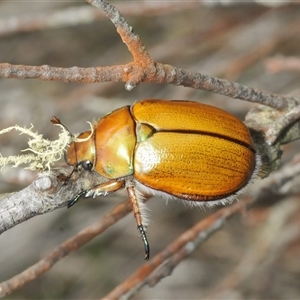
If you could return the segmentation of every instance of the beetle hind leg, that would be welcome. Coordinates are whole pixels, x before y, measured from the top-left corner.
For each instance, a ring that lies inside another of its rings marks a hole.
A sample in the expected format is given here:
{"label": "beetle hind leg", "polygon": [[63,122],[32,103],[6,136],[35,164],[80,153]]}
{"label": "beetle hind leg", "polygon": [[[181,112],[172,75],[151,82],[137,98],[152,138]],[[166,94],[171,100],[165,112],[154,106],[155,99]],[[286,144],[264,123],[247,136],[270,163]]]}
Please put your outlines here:
{"label": "beetle hind leg", "polygon": [[145,229],[145,222],[146,222],[145,218],[146,218],[144,214],[142,214],[143,204],[143,195],[132,186],[128,186],[127,189],[130,201],[131,201],[134,215],[136,221],[137,227],[139,231],[144,245],[145,251],[145,260],[149,260],[150,254],[150,248]]}

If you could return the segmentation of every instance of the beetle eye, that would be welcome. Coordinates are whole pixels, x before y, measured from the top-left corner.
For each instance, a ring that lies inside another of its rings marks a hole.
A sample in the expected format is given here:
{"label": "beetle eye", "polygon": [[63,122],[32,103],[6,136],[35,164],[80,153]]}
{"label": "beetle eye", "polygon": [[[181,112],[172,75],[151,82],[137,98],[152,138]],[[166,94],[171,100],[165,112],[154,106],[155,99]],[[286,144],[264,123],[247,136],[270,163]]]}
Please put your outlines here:
{"label": "beetle eye", "polygon": [[81,166],[82,164],[83,169],[86,170],[91,171],[93,167],[93,163],[91,161],[87,160],[88,161],[82,161]]}

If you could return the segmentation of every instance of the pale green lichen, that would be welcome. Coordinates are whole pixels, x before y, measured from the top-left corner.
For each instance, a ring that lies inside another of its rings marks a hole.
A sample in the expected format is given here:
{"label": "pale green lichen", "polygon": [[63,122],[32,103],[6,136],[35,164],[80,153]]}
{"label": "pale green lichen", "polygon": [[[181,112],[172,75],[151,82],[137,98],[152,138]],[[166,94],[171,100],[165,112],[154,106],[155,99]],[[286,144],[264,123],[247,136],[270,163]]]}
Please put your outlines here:
{"label": "pale green lichen", "polygon": [[61,159],[65,150],[72,140],[72,138],[69,132],[65,127],[60,124],[54,124],[60,126],[62,131],[60,133],[57,140],[51,141],[43,138],[43,135],[33,131],[33,125],[29,128],[24,128],[17,125],[1,130],[0,131],[0,135],[3,134],[8,133],[13,130],[15,130],[30,137],[28,144],[29,148],[20,151],[24,152],[30,152],[23,154],[5,157],[0,154],[0,169],[7,165],[12,164],[13,167],[16,167],[20,165],[26,165],[25,168],[33,170],[50,170],[52,164],[57,161]]}

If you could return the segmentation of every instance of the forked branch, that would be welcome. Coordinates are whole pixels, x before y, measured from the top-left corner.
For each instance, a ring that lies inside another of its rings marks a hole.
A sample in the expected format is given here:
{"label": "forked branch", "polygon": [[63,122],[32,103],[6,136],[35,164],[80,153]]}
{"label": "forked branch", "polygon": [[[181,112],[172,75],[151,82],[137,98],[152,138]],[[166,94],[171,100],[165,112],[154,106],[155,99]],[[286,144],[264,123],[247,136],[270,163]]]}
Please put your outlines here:
{"label": "forked branch", "polygon": [[89,3],[103,10],[113,23],[123,41],[127,46],[133,57],[133,62],[124,65],[120,65],[103,67],[81,68],[77,67],[65,68],[60,68],[48,66],[35,66],[13,65],[6,63],[0,64],[0,76],[7,78],[30,79],[50,80],[67,82],[86,83],[94,83],[112,81],[117,82],[121,81],[126,83],[125,88],[129,91],[141,82],[165,83],[184,86],[209,91],[234,98],[265,105],[281,110],[288,110],[297,105],[298,99],[291,96],[283,96],[252,88],[222,79],[204,74],[192,72],[188,70],[180,69],[173,66],[157,62],[149,55],[139,37],[133,31],[119,11],[112,5],[104,0],[85,0]]}

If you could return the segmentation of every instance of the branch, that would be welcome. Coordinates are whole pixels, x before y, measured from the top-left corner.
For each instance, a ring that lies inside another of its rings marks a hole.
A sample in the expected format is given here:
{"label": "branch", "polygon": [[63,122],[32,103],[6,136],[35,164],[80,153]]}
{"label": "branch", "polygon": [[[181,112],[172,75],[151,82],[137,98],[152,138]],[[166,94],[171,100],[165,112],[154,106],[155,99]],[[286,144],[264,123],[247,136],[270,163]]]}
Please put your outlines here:
{"label": "branch", "polygon": [[267,271],[274,273],[274,265],[281,259],[284,254],[289,255],[287,252],[288,247],[299,242],[299,238],[300,224],[297,220],[299,215],[299,197],[292,197],[281,202],[280,204],[271,208],[268,212],[268,218],[259,231],[258,237],[254,241],[237,266],[222,279],[220,283],[215,286],[205,298],[208,299],[215,299],[234,298],[241,289],[246,282],[248,289],[254,276],[262,272],[265,278]]}
{"label": "branch", "polygon": [[265,61],[265,67],[268,71],[272,73],[276,73],[284,71],[289,71],[300,72],[300,61],[299,57],[286,57],[279,55],[276,56]]}
{"label": "branch", "polygon": [[191,72],[192,71],[177,68],[172,66],[159,63],[155,63],[142,67],[136,63],[132,63],[125,65],[119,65],[107,67],[100,67],[82,68],[76,67],[66,68],[52,67],[47,65],[37,66],[12,65],[7,63],[2,63],[0,66],[0,77],[8,78],[27,79],[38,79],[48,81],[57,81],[83,83],[94,83],[111,81],[118,82],[126,82],[126,87],[129,91],[141,82],[165,83],[205,90],[234,98],[265,105],[281,110],[296,106],[298,99],[291,96],[286,96],[270,93],[242,85],[222,79],[204,74]]}
{"label": "branch", "polygon": [[63,167],[65,168],[54,169],[50,172],[46,172],[39,174],[39,177],[23,190],[14,193],[1,195],[0,200],[0,234],[13,227],[35,216],[50,212],[56,209],[67,205],[70,200],[80,192],[105,181],[104,179],[95,173],[89,172],[75,172],[69,180],[65,181],[65,179],[61,180],[60,178],[69,176],[73,169],[72,167]]}
{"label": "branch", "polygon": [[128,214],[132,209],[130,201],[126,201],[116,206],[111,212],[110,212],[103,216],[102,220],[97,222],[93,224],[67,240],[59,246],[55,248],[52,252],[37,263],[25,270],[21,273],[6,281],[0,283],[0,297],[6,296],[10,294],[14,291],[20,288],[31,281],[32,281],[42,274],[51,269],[53,265],[66,256],[75,251],[114,224]]}
{"label": "branch", "polygon": [[265,105],[281,110],[290,109],[297,105],[298,99],[294,97],[274,94],[245,86],[226,80],[204,74],[197,73],[160,63],[154,61],[146,50],[138,35],[134,34],[131,27],[116,8],[104,0],[85,0],[89,3],[103,10],[106,15],[111,19],[124,43],[126,44],[134,59],[131,63],[124,65],[118,65],[109,67],[81,68],[76,67],[64,68],[51,67],[46,65],[38,67],[36,66],[11,65],[6,63],[0,64],[0,76],[6,78],[30,79],[51,80],[67,82],[88,83],[92,83],[112,81],[119,82],[119,81],[126,82],[125,86],[127,90],[131,90],[137,85],[142,82],[165,83],[184,86],[209,91],[234,98]]}
{"label": "branch", "polygon": [[237,213],[242,211],[249,204],[253,202],[253,200],[249,198],[245,198],[244,200],[227,207],[225,207],[201,221],[178,237],[173,243],[166,247],[164,251],[155,256],[150,262],[146,263],[117,287],[104,297],[102,299],[119,299],[123,297],[127,299],[129,298],[145,285],[152,287],[165,277],[170,275],[175,267],[184,259],[193,253],[197,248],[201,244],[216,231],[222,228],[228,219]]}

